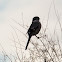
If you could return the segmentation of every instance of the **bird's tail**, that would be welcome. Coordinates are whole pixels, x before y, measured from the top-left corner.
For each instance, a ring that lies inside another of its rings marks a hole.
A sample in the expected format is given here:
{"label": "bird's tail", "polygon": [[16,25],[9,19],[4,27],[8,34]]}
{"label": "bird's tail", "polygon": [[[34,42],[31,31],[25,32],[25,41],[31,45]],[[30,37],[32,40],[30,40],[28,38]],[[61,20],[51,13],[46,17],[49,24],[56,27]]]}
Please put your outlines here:
{"label": "bird's tail", "polygon": [[27,42],[25,50],[27,50],[28,45],[31,38],[31,36],[29,36],[28,42]]}

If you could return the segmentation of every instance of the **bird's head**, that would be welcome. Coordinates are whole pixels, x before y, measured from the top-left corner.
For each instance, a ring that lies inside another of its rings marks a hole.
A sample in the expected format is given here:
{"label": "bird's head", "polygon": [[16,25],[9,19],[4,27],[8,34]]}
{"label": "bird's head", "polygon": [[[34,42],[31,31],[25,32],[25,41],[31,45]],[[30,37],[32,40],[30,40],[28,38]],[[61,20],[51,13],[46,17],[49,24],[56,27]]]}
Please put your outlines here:
{"label": "bird's head", "polygon": [[33,22],[39,22],[40,18],[37,16],[33,17],[32,23]]}

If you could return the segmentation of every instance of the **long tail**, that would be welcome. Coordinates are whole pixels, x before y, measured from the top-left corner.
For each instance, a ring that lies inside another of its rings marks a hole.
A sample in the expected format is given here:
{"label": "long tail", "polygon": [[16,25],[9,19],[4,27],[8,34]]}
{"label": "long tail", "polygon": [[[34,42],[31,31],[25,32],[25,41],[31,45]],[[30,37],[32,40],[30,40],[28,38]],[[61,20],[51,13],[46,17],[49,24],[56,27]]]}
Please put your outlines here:
{"label": "long tail", "polygon": [[31,38],[31,36],[29,36],[29,37],[25,50],[27,50],[28,45]]}

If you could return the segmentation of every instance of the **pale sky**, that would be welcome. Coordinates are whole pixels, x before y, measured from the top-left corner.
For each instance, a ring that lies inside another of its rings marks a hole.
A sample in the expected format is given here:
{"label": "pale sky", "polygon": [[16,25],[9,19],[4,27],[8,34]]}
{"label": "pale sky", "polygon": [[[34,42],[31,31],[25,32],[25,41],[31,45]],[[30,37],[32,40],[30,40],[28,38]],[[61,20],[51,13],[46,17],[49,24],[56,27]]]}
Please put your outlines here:
{"label": "pale sky", "polygon": [[[12,19],[13,19],[22,24],[23,24],[22,19],[22,14],[23,12],[23,16],[24,24],[29,26],[31,23],[33,17],[35,16],[39,16],[40,18],[40,22],[43,22],[43,24],[41,25],[45,26],[47,21],[49,8],[51,4],[50,14],[49,16],[49,20],[48,24],[49,22],[48,26],[49,30],[48,32],[53,33],[55,25],[57,21],[57,20],[54,9],[53,0],[0,0],[0,43],[8,54],[9,53],[11,52],[12,53],[11,49],[12,51],[13,49],[14,48],[10,46],[13,45],[9,39],[10,38],[12,38],[11,32],[15,33],[14,32],[13,29],[11,29],[10,25],[15,26],[17,27],[17,25],[19,29],[20,27],[16,24],[14,23]],[[60,22],[62,22],[61,19],[62,21],[62,0],[54,0],[56,11],[57,9],[60,18]],[[58,29],[57,27],[57,32],[60,32],[59,30],[59,28],[60,30],[59,25],[57,25]],[[59,38],[60,36],[60,34],[62,33],[59,33]],[[45,21],[42,21],[43,20]],[[22,30],[23,32],[23,29]]]}

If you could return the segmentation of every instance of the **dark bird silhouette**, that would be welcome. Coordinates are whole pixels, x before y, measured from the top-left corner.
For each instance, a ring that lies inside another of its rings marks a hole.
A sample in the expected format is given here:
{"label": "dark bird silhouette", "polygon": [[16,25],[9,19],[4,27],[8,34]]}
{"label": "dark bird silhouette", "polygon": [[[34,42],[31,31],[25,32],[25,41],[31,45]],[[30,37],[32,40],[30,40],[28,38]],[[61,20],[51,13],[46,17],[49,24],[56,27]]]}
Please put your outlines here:
{"label": "dark bird silhouette", "polygon": [[35,35],[38,34],[41,28],[41,23],[39,22],[40,18],[37,16],[36,16],[32,19],[32,23],[29,28],[27,32],[29,37],[28,40],[25,50],[27,49],[29,42],[32,36],[34,36],[34,35],[38,38],[40,38]]}

